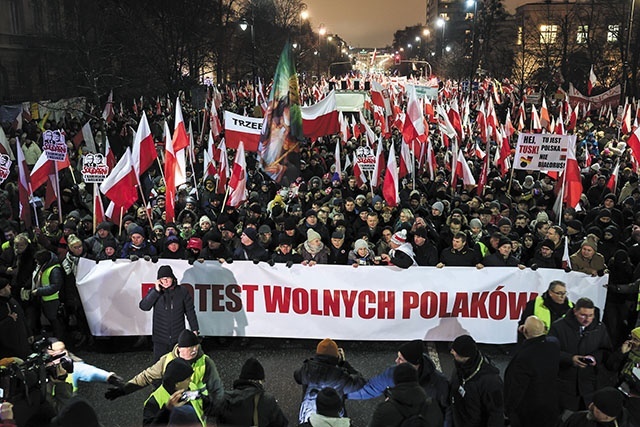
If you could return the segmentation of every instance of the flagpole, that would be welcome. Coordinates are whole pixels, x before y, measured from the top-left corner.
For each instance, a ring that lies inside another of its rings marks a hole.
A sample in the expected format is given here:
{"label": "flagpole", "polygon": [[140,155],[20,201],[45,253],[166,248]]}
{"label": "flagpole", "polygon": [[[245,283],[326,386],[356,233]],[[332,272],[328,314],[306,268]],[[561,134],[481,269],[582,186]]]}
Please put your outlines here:
{"label": "flagpole", "polygon": [[415,191],[415,174],[416,176],[415,170],[416,166],[415,161],[415,152],[414,154],[415,146],[415,141],[412,141],[411,151],[412,167],[412,186]]}
{"label": "flagpole", "polygon": [[34,216],[36,224],[36,227],[39,228],[39,220],[38,216],[37,207],[34,201],[33,200],[33,192],[32,187],[30,181],[28,185],[31,197],[30,198],[30,204],[32,205],[34,212]]}
{"label": "flagpole", "polygon": [[96,201],[98,189],[98,184],[94,182],[93,189],[93,234],[97,233],[96,232],[97,224],[96,212],[97,210]]}
{"label": "flagpole", "polygon": [[371,171],[369,171],[369,181],[371,193],[372,198],[373,200],[374,195],[374,191],[372,181],[373,172]]}
{"label": "flagpole", "polygon": [[[58,211],[59,222],[61,223],[63,222],[62,215],[61,195],[60,190],[59,181],[59,177],[58,162],[54,161],[55,174],[56,178],[55,182],[56,188],[57,197]],[[73,176],[73,171],[71,171],[71,172]]]}
{"label": "flagpole", "polygon": [[118,235],[121,235],[122,231],[122,226],[123,212],[124,210],[122,206],[120,207],[119,220],[119,230]]}
{"label": "flagpole", "polygon": [[229,192],[229,188],[227,187],[225,191],[225,195],[223,201],[220,214],[222,214],[224,211]]}
{"label": "flagpole", "polygon": [[[141,183],[139,177],[135,172],[135,168],[134,170],[134,174],[136,177],[136,179],[141,197],[143,201],[143,205],[145,210],[147,214],[147,219],[149,223],[151,230],[153,230],[153,224],[148,210],[147,212],[147,203]],[[165,185],[166,187],[166,182]]]}
{"label": "flagpole", "polygon": [[507,193],[510,194],[512,184],[514,173],[515,168],[513,168],[513,165],[512,165],[510,177],[508,186]]}
{"label": "flagpole", "polygon": [[[160,156],[156,156],[156,160],[158,164],[163,181],[166,183],[163,167],[161,162],[160,161]],[[164,156],[162,153],[162,151],[159,151],[160,154],[163,158],[163,162],[164,160]]]}
{"label": "flagpole", "polygon": [[565,170],[563,173],[563,182],[561,188],[560,197],[560,201],[558,211],[558,225],[561,226],[562,224],[562,214],[564,199],[565,188],[566,182],[566,167],[565,165]]}

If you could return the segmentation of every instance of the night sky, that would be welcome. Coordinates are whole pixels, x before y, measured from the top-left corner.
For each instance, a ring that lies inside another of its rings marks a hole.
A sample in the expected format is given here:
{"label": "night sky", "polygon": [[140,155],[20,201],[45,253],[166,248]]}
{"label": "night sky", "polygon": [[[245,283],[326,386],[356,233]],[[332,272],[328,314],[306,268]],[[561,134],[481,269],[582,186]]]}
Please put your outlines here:
{"label": "night sky", "polygon": [[[316,31],[321,24],[325,25],[328,34],[338,34],[353,47],[383,47],[391,44],[393,40],[393,34],[396,30],[419,24],[424,24],[426,12],[426,0],[305,0],[308,8],[310,22]],[[513,13],[516,7],[527,2],[526,0],[505,0],[505,4],[509,12]]]}

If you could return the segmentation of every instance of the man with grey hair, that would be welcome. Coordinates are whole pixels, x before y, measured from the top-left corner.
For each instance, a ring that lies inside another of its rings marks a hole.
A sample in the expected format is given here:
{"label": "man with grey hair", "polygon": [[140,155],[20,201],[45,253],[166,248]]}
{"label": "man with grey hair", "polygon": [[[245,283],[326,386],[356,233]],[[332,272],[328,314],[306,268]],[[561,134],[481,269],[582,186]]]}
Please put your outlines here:
{"label": "man with grey hair", "polygon": [[519,332],[524,336],[525,340],[518,348],[506,369],[504,379],[505,412],[513,427],[538,426],[548,426],[555,425],[558,417],[556,382],[559,370],[560,350],[555,339],[547,337],[545,324],[537,317],[532,315],[527,317],[523,325],[519,326]]}

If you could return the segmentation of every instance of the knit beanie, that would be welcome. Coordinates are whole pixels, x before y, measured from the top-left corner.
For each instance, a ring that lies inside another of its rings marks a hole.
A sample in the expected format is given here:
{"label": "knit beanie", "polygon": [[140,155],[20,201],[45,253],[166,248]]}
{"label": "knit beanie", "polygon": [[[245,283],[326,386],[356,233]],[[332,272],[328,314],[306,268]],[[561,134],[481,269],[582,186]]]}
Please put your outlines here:
{"label": "knit beanie", "polygon": [[265,374],[264,369],[258,360],[252,357],[252,358],[247,359],[241,369],[239,378],[247,380],[265,380]]}
{"label": "knit beanie", "polygon": [[317,345],[316,354],[321,355],[326,355],[330,356],[339,357],[338,347],[334,340],[329,338],[325,338]]}
{"label": "knit beanie", "polygon": [[512,245],[512,240],[505,236],[501,236],[499,240],[498,247],[500,247],[506,244]]}
{"label": "knit beanie", "polygon": [[603,413],[611,417],[617,417],[621,414],[623,406],[623,396],[621,392],[612,387],[605,387],[596,392],[593,397],[593,403]]}
{"label": "knit beanie", "polygon": [[459,356],[473,358],[477,355],[478,351],[477,346],[475,340],[471,336],[467,335],[463,335],[458,337],[454,340],[452,344],[452,348]]}
{"label": "knit beanie", "polygon": [[178,347],[186,348],[195,346],[200,344],[200,340],[198,336],[193,332],[185,328],[180,334],[178,338],[178,344],[177,342]]}
{"label": "knit beanie", "polygon": [[195,249],[202,250],[203,244],[202,240],[200,238],[196,237],[191,237],[188,241],[186,248],[189,249]]}
{"label": "knit beanie", "polygon": [[438,201],[434,203],[433,203],[431,207],[433,209],[435,209],[442,213],[443,213],[444,209],[444,206],[442,202]]}
{"label": "knit beanie", "polygon": [[482,228],[483,226],[481,221],[477,218],[473,218],[469,223],[469,226],[472,228],[476,227],[477,228]]}
{"label": "knit beanie", "polygon": [[397,245],[401,245],[405,243],[407,238],[407,233],[405,229],[403,229],[399,231],[395,233],[394,233],[391,239],[391,242]]}
{"label": "knit beanie", "polygon": [[423,348],[423,344],[422,340],[414,340],[409,342],[402,344],[398,350],[401,354],[405,360],[413,365],[418,365],[422,362]]}
{"label": "knit beanie", "polygon": [[112,223],[107,221],[105,221],[98,224],[97,229],[98,230],[104,230],[111,231],[112,225]]}
{"label": "knit beanie", "polygon": [[597,252],[597,246],[596,236],[592,234],[588,234],[585,238],[580,247],[589,246],[594,249],[593,250]]}
{"label": "knit beanie", "polygon": [[317,239],[321,239],[321,235],[314,230],[310,228],[307,231],[307,241],[311,241]]}
{"label": "knit beanie", "polygon": [[176,278],[170,265],[163,265],[158,269],[157,278],[158,279],[169,277],[175,280],[176,280]]}
{"label": "knit beanie", "polygon": [[61,409],[57,416],[51,420],[51,425],[63,427],[74,427],[82,425],[88,427],[99,427],[100,425],[95,411],[88,401],[80,397],[76,396],[70,399]]}
{"label": "knit beanie", "polygon": [[138,225],[135,225],[129,229],[129,236],[130,236],[134,234],[138,234],[142,236],[143,237],[145,237],[145,233],[143,227],[142,227]]}
{"label": "knit beanie", "polygon": [[408,363],[401,363],[394,368],[393,375],[393,379],[395,386],[402,383],[417,382],[418,380],[418,372],[412,364]]}
{"label": "knit beanie", "polygon": [[175,390],[175,385],[180,382],[190,378],[193,373],[193,369],[190,363],[179,357],[170,361],[166,367],[163,376],[162,384],[169,393],[173,393]]}
{"label": "knit beanie", "polygon": [[0,276],[0,290],[4,288],[10,284],[10,280],[5,277]]}
{"label": "knit beanie", "polygon": [[79,242],[82,243],[82,240],[75,235],[76,234],[71,234],[67,239],[67,245],[70,246]]}
{"label": "knit beanie", "polygon": [[354,244],[354,251],[358,251],[360,249],[364,248],[368,248],[368,244],[367,243],[364,239],[358,239]]}
{"label": "knit beanie", "polygon": [[[640,341],[640,327],[636,327],[631,331],[631,335],[637,339],[639,339]],[[0,288],[2,287],[0,284]]]}
{"label": "knit beanie", "polygon": [[318,394],[316,398],[316,405],[317,413],[324,416],[337,418],[340,417],[340,412],[343,405],[342,399],[335,389],[328,387],[324,387]]}
{"label": "knit beanie", "polygon": [[556,249],[555,248],[555,245],[552,240],[548,239],[546,239],[541,242],[540,247],[546,247],[552,250]]}
{"label": "knit beanie", "polygon": [[254,242],[256,242],[258,239],[257,231],[256,229],[251,227],[248,227],[243,230],[243,234],[244,234]]}

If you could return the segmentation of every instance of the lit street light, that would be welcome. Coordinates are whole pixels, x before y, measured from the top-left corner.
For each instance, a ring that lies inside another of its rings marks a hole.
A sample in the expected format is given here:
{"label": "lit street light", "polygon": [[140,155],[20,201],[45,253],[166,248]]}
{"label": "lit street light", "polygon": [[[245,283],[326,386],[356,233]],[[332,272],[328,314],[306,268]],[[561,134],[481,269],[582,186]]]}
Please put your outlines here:
{"label": "lit street light", "polygon": [[252,82],[253,90],[255,90],[256,80],[255,56],[255,43],[254,26],[252,22],[250,23],[244,18],[239,25],[243,32],[247,30],[250,26],[251,44],[251,52]]}
{"label": "lit street light", "polygon": [[436,20],[436,24],[438,28],[442,28],[441,52],[443,56],[444,53],[445,41],[445,32],[446,22],[444,18],[440,17]]}

